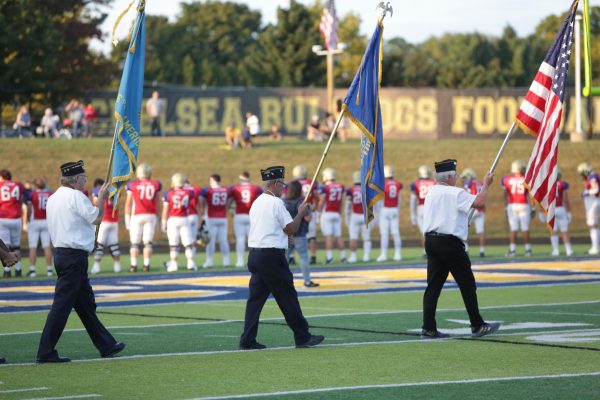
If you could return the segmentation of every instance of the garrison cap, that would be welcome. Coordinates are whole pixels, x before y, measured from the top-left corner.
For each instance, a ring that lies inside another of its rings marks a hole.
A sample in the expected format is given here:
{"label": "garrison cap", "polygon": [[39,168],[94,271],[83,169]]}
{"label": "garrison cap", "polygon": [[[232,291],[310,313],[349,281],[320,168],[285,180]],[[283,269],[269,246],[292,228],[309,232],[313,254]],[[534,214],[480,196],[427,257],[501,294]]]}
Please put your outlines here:
{"label": "garrison cap", "polygon": [[285,171],[285,167],[283,166],[273,166],[266,169],[261,169],[261,173],[262,181],[267,181],[279,179],[284,179]]}
{"label": "garrison cap", "polygon": [[435,162],[435,167],[436,173],[448,172],[452,171],[456,171],[457,161],[456,159],[446,159],[446,160]]}
{"label": "garrison cap", "polygon": [[62,176],[64,177],[73,176],[80,174],[85,173],[83,160],[78,160],[80,161],[72,162],[68,162],[60,166]]}

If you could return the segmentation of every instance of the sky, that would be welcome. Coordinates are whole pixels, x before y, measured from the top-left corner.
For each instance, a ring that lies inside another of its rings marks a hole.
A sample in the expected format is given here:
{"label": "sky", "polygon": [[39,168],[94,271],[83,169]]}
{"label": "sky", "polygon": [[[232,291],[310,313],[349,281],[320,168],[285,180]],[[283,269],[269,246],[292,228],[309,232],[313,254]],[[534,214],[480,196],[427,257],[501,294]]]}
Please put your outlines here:
{"label": "sky", "polygon": [[[566,12],[572,3],[572,0],[433,0],[402,1],[396,0],[391,2],[394,12],[392,17],[386,17],[384,34],[384,38],[388,39],[399,36],[414,44],[420,43],[432,36],[439,36],[445,33],[466,33],[477,32],[499,36],[506,25],[510,24],[521,37],[532,33],[536,25],[548,15]],[[342,17],[350,12],[361,15],[361,33],[370,35],[374,29],[379,13],[376,9],[379,0],[337,0],[336,5],[338,17]],[[103,43],[98,41],[92,43],[92,48],[108,54],[111,45],[109,37],[117,17],[128,4],[130,0],[114,0],[108,11],[108,16],[101,28],[106,38]],[[238,0],[235,2],[247,4],[251,10],[260,10],[263,17],[263,24],[276,23],[276,11],[278,6],[289,7],[289,0]],[[146,11],[147,15],[166,15],[173,21],[180,12],[179,2],[192,3],[192,1],[162,0],[146,0]],[[130,10],[117,31],[117,38],[125,37],[135,13]],[[298,0],[307,5],[314,3],[314,0]],[[600,5],[600,0],[590,0],[590,5]],[[583,0],[580,0],[580,10],[583,10]]]}

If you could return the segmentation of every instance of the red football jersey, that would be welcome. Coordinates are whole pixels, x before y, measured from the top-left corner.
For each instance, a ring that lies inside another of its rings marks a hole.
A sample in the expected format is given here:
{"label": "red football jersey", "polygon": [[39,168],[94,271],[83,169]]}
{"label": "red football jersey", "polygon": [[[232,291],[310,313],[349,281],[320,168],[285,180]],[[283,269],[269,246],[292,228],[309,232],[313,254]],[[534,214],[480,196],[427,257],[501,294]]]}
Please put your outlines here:
{"label": "red football jersey", "polygon": [[361,186],[362,185],[358,184],[354,186],[347,189],[346,193],[352,205],[352,212],[356,214],[362,214],[364,213],[362,205],[362,199]]}
{"label": "red football jersey", "polygon": [[521,174],[517,173],[515,174],[503,177],[501,183],[508,195],[508,204],[529,204],[528,196],[528,192],[524,185],[525,177]]}
{"label": "red football jersey", "polygon": [[133,215],[148,214],[156,214],[157,212],[155,200],[162,188],[160,181],[143,178],[141,179],[135,180],[128,183],[127,190],[132,193],[133,205]]}
{"label": "red football jersey", "polygon": [[341,210],[342,198],[345,190],[344,185],[336,182],[329,182],[321,186],[319,191],[321,195],[323,195],[325,200],[325,204],[322,211],[327,212],[333,212],[340,213]]}
{"label": "red football jersey", "polygon": [[198,204],[198,199],[200,195],[201,189],[199,186],[191,185],[185,185],[184,188],[190,192],[189,209],[188,208],[189,215],[194,215],[198,214],[197,208]]}
{"label": "red football jersey", "polygon": [[193,195],[193,191],[183,188],[177,188],[170,190],[163,195],[163,200],[168,206],[168,211],[169,217],[185,217],[189,215],[189,207],[190,199]]}
{"label": "red football jersey", "polygon": [[[114,205],[112,199],[107,198],[104,202],[104,213],[103,217],[102,222],[118,222],[119,218],[118,211],[114,209]],[[99,188],[93,188],[92,191],[92,197],[94,201],[98,199]],[[112,215],[114,211],[114,216]]]}
{"label": "red football jersey", "polygon": [[44,189],[36,189],[28,195],[27,203],[31,204],[33,213],[33,220],[46,220],[46,207],[48,199],[52,194],[52,191]]}
{"label": "red football jersey", "polygon": [[236,205],[236,214],[249,214],[250,207],[253,203],[263,191],[262,188],[256,185],[248,184],[240,184],[234,186],[230,188],[232,195]]}
{"label": "red football jersey", "polygon": [[21,183],[14,181],[2,181],[0,184],[0,218],[7,219],[16,219],[22,217],[22,207],[24,196],[24,188]]}
{"label": "red football jersey", "polygon": [[215,188],[206,188],[202,189],[201,195],[206,199],[207,205],[207,214],[209,218],[226,218],[226,209],[227,199],[231,196],[231,192],[230,188],[226,187],[217,187]]}
{"label": "red football jersey", "polygon": [[[305,198],[310,188],[312,180],[310,179],[300,179],[297,181],[301,184],[302,188],[302,197]],[[313,204],[316,195],[318,191],[318,184],[316,181],[312,191],[312,192],[308,198],[307,201],[308,204]]]}
{"label": "red football jersey", "polygon": [[566,181],[560,180],[557,183],[557,192],[556,203],[556,207],[560,207],[564,206],[563,201],[564,192],[569,189],[569,185]]}
{"label": "red football jersey", "polygon": [[402,190],[403,186],[401,182],[397,180],[391,179],[385,179],[385,186],[384,190],[385,194],[384,201],[384,207],[392,208],[396,208],[399,206],[400,194],[400,190]]}
{"label": "red football jersey", "polygon": [[[483,183],[475,180],[466,180],[463,187],[467,192],[471,194],[476,195],[480,192],[483,186]],[[484,207],[478,207],[475,209],[482,211],[484,210]]]}
{"label": "red football jersey", "polygon": [[417,197],[418,201],[418,205],[424,205],[425,199],[431,187],[435,186],[435,181],[428,179],[421,179],[416,181],[415,181],[410,185],[410,189]]}

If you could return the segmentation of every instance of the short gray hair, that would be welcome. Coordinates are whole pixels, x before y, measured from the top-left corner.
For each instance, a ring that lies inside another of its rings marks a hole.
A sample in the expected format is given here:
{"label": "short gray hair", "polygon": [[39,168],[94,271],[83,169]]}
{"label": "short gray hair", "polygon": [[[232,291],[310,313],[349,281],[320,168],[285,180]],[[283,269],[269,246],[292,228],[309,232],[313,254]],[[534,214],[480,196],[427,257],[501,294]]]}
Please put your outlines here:
{"label": "short gray hair", "polygon": [[443,172],[440,172],[435,174],[435,178],[437,182],[447,182],[449,178],[457,176],[456,175],[456,171],[447,171]]}
{"label": "short gray hair", "polygon": [[75,176],[62,176],[60,180],[61,185],[71,185],[71,186],[75,185],[77,179],[77,175],[73,175]]}

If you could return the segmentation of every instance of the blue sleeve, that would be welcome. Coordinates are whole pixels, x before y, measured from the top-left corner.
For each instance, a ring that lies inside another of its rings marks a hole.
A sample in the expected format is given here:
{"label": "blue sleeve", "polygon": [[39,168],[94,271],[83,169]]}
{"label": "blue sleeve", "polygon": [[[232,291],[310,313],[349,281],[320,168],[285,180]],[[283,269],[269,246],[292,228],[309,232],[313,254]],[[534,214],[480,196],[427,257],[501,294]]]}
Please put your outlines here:
{"label": "blue sleeve", "polygon": [[163,196],[163,201],[166,203],[170,202],[168,200],[168,192],[164,192],[162,198]]}
{"label": "blue sleeve", "polygon": [[208,189],[206,188],[202,188],[200,192],[200,196],[201,196],[205,198],[207,197]]}

